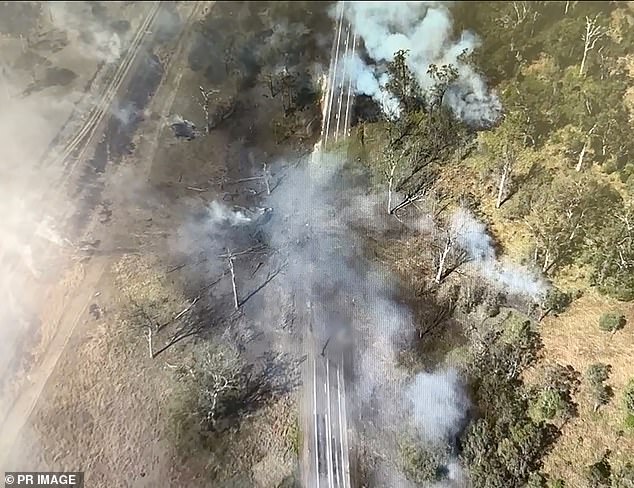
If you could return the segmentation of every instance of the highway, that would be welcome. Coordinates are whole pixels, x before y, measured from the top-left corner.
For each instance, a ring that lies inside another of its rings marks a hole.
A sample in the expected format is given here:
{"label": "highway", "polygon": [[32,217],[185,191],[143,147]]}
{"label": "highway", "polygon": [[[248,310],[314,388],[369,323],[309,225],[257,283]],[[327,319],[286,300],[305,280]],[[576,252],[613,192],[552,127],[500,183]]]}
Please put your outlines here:
{"label": "highway", "polygon": [[[305,429],[303,460],[304,471],[303,480],[304,486],[312,488],[348,488],[352,486],[349,454],[350,450],[346,409],[345,379],[346,359],[345,347],[337,339],[335,333],[338,325],[319,321],[329,314],[313,309],[309,304],[305,319],[310,325],[306,330],[305,347],[308,359],[304,364],[303,424]],[[352,28],[344,19],[344,2],[339,2],[328,74],[323,81],[322,116],[322,128],[321,137],[313,153],[312,164],[320,164],[321,157],[331,144],[349,135],[352,103],[354,98],[352,80],[349,75],[350,57],[356,50],[357,38]],[[329,303],[320,303],[319,307],[327,310]]]}

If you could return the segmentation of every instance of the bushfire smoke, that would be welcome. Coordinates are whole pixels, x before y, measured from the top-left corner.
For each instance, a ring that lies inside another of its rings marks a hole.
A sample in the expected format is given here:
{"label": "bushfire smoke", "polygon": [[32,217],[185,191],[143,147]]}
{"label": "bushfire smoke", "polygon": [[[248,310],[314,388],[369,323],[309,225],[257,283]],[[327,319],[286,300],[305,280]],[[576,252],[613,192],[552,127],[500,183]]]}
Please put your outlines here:
{"label": "bushfire smoke", "polygon": [[[416,330],[412,313],[400,299],[399,281],[391,273],[366,257],[367,234],[380,234],[390,228],[390,217],[385,214],[382,202],[352,182],[354,177],[338,156],[321,154],[318,164],[307,159],[299,162],[279,161],[272,166],[272,173],[279,181],[274,192],[263,202],[271,211],[246,212],[215,201],[181,232],[181,250],[187,247],[206,254],[211,262],[221,265],[219,257],[225,248],[246,249],[254,235],[275,255],[266,266],[274,269],[279,262],[286,263],[275,282],[259,291],[260,297],[243,308],[245,323],[257,324],[259,337],[276,336],[275,340],[260,339],[280,346],[279,331],[274,330],[286,305],[292,302],[302,321],[297,336],[284,346],[297,350],[305,328],[310,327],[305,310],[311,309],[313,324],[312,328],[318,347],[331,354],[343,351],[354,356],[353,369],[346,387],[349,392],[348,402],[364,421],[363,441],[387,452],[398,450],[398,435],[408,428],[424,444],[434,445],[452,442],[464,424],[469,404],[456,371],[443,369],[429,372],[412,373],[400,365],[399,355],[415,342]],[[377,468],[375,475],[392,487],[398,480],[409,485],[388,461]],[[237,269],[239,283],[242,287],[244,270]],[[213,266],[213,274],[221,273],[218,266]],[[248,348],[262,348],[251,343]]]}
{"label": "bushfire smoke", "polygon": [[498,97],[488,89],[485,81],[466,60],[464,54],[469,54],[479,46],[477,35],[464,31],[458,39],[454,38],[452,17],[449,9],[441,2],[422,2],[350,2],[345,5],[344,14],[362,40],[369,59],[368,64],[356,55],[351,64],[356,91],[374,98],[388,114],[395,114],[397,107],[396,101],[385,89],[387,78],[385,71],[385,63],[392,61],[396,52],[400,50],[408,51],[407,62],[423,90],[429,91],[435,82],[428,72],[431,65],[452,65],[457,71],[458,77],[445,94],[444,101],[462,121],[474,126],[490,125],[499,118],[502,108]]}
{"label": "bushfire smoke", "polygon": [[468,211],[464,209],[459,209],[452,216],[451,223],[452,231],[455,235],[458,242],[469,254],[479,273],[484,277],[494,286],[500,287],[504,292],[515,294],[522,294],[537,300],[543,296],[547,290],[547,285],[545,281],[527,268],[511,262],[502,261],[497,259],[492,239],[488,233],[484,224],[480,222]]}

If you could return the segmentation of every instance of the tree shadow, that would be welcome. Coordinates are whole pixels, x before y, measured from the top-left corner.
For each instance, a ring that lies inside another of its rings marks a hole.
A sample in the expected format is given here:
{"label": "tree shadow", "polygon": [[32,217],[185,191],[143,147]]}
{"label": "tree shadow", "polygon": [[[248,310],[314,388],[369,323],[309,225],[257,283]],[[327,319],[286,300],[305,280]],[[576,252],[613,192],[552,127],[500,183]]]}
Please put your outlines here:
{"label": "tree shadow", "polygon": [[243,366],[238,374],[239,386],[219,403],[215,424],[209,426],[211,431],[221,432],[239,428],[242,421],[272,402],[283,397],[296,389],[300,384],[299,366],[304,358],[298,359],[287,353],[276,353],[269,351],[262,356],[257,364],[248,364]]}

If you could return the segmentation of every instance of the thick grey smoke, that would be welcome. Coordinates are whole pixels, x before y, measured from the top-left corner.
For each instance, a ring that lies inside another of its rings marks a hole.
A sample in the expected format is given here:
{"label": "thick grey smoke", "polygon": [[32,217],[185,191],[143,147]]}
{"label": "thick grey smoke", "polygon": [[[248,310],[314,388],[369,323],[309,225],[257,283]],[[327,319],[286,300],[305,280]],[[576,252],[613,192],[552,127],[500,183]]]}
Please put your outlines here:
{"label": "thick grey smoke", "polygon": [[394,110],[394,99],[385,94],[385,85],[387,81],[384,70],[385,63],[393,60],[395,53],[400,50],[408,50],[408,65],[417,78],[423,90],[430,90],[435,82],[428,74],[429,65],[453,65],[457,70],[459,76],[446,93],[445,101],[460,119],[467,123],[479,126],[493,123],[499,118],[502,109],[500,101],[494,93],[490,92],[485,82],[461,56],[474,50],[480,42],[473,33],[463,32],[459,39],[454,39],[451,14],[442,2],[420,2],[351,2],[345,4],[345,17],[352,25],[356,33],[362,38],[368,55],[374,64],[368,65],[355,55],[352,62],[354,82],[357,92],[372,96],[390,115]]}
{"label": "thick grey smoke", "polygon": [[534,299],[538,299],[544,295],[548,288],[547,282],[527,268],[517,264],[498,260],[493,246],[493,242],[486,229],[485,225],[477,220],[468,210],[458,209],[451,218],[451,228],[460,246],[468,252],[479,273],[493,285],[499,287],[506,292],[526,295]]}

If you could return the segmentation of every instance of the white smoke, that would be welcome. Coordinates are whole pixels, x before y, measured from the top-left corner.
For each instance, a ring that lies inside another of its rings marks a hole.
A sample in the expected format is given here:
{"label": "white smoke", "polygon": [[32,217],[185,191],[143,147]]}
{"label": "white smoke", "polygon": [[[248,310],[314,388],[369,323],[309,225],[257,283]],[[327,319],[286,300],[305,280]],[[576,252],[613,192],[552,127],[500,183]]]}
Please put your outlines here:
{"label": "white smoke", "polygon": [[407,389],[406,393],[412,407],[412,419],[421,436],[430,443],[444,442],[457,435],[464,422],[469,403],[457,373],[453,368],[448,370],[431,373],[422,372],[417,375]]}
{"label": "white smoke", "polygon": [[56,28],[66,32],[70,42],[79,53],[87,59],[94,59],[108,63],[112,63],[119,59],[125,47],[119,35],[115,32],[101,19],[91,12],[90,5],[85,2],[48,2],[47,7],[50,13],[50,19]]}
{"label": "white smoke", "polygon": [[451,218],[451,228],[460,246],[468,252],[480,274],[492,284],[500,287],[507,292],[527,295],[534,299],[542,297],[547,290],[548,286],[544,280],[533,273],[528,268],[511,262],[501,261],[497,259],[492,239],[488,234],[485,225],[477,220],[468,210],[458,209]]}
{"label": "white smoke", "polygon": [[217,201],[212,201],[208,208],[209,225],[212,227],[226,225],[235,226],[250,223],[252,219],[243,212],[239,210],[231,209]]}
{"label": "white smoke", "polygon": [[350,67],[348,72],[353,78],[353,85],[356,93],[366,95],[372,98],[378,103],[385,114],[389,117],[393,118],[398,116],[400,112],[399,102],[394,96],[387,91],[386,86],[388,78],[386,73],[378,74],[376,70],[366,65],[356,53],[351,56],[349,61]]}
{"label": "white smoke", "polygon": [[345,17],[352,25],[357,35],[362,38],[368,55],[376,64],[368,65],[355,55],[352,59],[352,74],[357,92],[371,96],[384,108],[392,109],[394,101],[390,95],[385,95],[386,76],[384,70],[385,63],[393,60],[396,52],[400,50],[409,50],[407,62],[424,91],[431,89],[435,81],[427,73],[430,65],[453,65],[458,73],[458,79],[449,87],[444,100],[459,118],[468,124],[481,126],[494,123],[500,116],[502,108],[498,97],[489,91],[485,82],[461,57],[463,53],[471,53],[479,44],[478,38],[472,33],[464,31],[458,40],[453,39],[453,24],[450,12],[442,2],[419,2],[347,2],[344,12]]}

